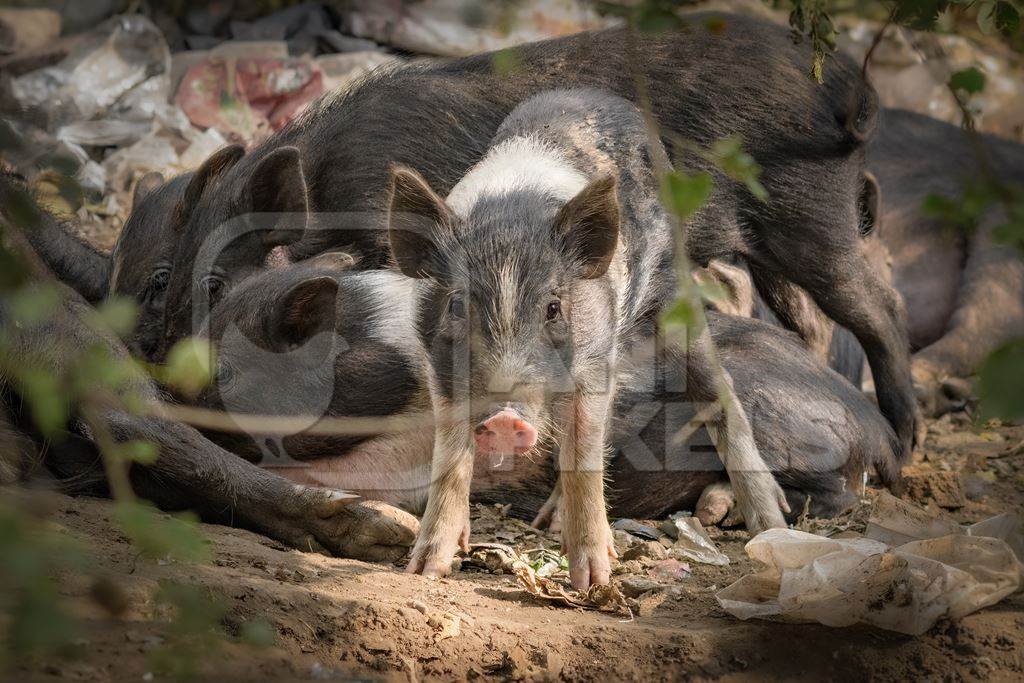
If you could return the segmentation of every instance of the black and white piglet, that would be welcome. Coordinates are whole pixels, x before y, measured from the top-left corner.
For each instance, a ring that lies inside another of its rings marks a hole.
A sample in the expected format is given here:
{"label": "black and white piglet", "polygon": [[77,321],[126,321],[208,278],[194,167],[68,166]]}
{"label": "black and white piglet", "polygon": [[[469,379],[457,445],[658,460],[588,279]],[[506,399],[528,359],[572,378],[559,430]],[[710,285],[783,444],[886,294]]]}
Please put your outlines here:
{"label": "black and white piglet", "polygon": [[[408,569],[432,575],[446,574],[457,546],[468,539],[470,481],[475,457],[499,458],[557,452],[563,510],[562,538],[574,587],[608,582],[611,545],[603,491],[604,465],[620,360],[657,333],[659,316],[676,291],[675,257],[671,223],[659,200],[655,160],[666,156],[658,141],[652,144],[641,112],[626,100],[600,90],[576,89],[544,92],[517,106],[498,130],[485,156],[442,199],[413,168],[393,168],[389,231],[393,258],[404,275],[423,280],[416,299],[417,334],[426,366],[436,425],[431,485],[421,531]],[[755,531],[783,524],[784,495],[758,454],[748,423],[727,382],[719,383],[712,369],[710,336],[705,333],[689,342],[685,380],[690,401],[715,402],[721,389],[730,394],[730,409],[717,412],[708,425],[734,483],[748,526]]]}

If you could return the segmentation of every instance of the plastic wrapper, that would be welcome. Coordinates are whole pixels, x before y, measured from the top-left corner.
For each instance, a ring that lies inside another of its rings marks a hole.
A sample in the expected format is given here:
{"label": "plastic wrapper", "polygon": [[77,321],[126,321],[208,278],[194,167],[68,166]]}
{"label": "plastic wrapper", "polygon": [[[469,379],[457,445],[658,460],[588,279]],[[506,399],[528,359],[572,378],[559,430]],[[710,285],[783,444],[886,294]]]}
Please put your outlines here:
{"label": "plastic wrapper", "polygon": [[669,536],[674,538],[675,542],[670,551],[674,554],[678,553],[684,557],[693,561],[707,564],[723,566],[729,564],[729,558],[717,548],[698,519],[691,516],[674,515],[663,524],[663,528]]}
{"label": "plastic wrapper", "polygon": [[179,85],[175,100],[193,124],[201,128],[215,128],[225,135],[247,143],[260,141],[285,125],[323,92],[323,73],[312,60],[299,59],[253,58],[246,57],[231,59],[220,56],[212,56],[188,68]]}
{"label": "plastic wrapper", "polygon": [[46,120],[42,122],[49,131],[57,131],[59,139],[78,144],[122,144],[139,139],[149,129],[140,123],[153,120],[157,109],[166,106],[169,94],[170,53],[160,30],[148,19],[139,15],[123,15],[105,22],[85,36],[65,59],[55,65],[26,74],[12,81],[12,92],[21,105],[45,112]]}
{"label": "plastic wrapper", "polygon": [[767,566],[763,571],[744,577],[716,594],[722,608],[741,619],[758,617],[801,622],[818,622],[835,628],[861,623],[912,635],[924,633],[941,617],[958,618],[1002,600],[1022,587],[1022,566],[1013,548],[1020,548],[1020,522],[1007,514],[967,527],[934,517],[884,493],[875,505],[864,537],[833,539],[791,529],[774,529],[761,533],[745,546],[749,556]]}
{"label": "plastic wrapper", "polygon": [[411,51],[437,55],[462,56],[618,24],[618,19],[601,15],[587,0],[522,0],[515,2],[500,0],[423,0],[413,3],[380,2],[376,0],[358,0],[351,3],[343,18],[344,29],[354,35]]}

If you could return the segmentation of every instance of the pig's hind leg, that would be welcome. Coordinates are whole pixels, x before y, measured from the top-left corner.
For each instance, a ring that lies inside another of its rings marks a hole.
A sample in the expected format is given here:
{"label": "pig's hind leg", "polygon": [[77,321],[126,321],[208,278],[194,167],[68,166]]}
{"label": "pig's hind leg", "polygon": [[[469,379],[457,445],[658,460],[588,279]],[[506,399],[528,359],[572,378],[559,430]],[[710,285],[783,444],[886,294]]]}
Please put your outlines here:
{"label": "pig's hind leg", "polygon": [[926,412],[937,414],[950,403],[943,390],[943,382],[948,378],[966,377],[974,374],[985,357],[1000,345],[1012,339],[1024,336],[1024,263],[1014,249],[993,243],[990,229],[1003,220],[1000,214],[991,214],[971,239],[956,307],[947,324],[945,334],[933,343],[917,352],[912,358],[912,371],[917,395]]}

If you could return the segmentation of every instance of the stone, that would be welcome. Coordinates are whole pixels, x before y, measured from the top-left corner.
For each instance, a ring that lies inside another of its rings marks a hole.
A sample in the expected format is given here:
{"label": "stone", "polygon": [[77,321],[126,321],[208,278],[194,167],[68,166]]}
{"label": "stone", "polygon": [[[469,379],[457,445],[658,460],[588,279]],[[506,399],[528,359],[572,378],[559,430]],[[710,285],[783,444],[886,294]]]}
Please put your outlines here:
{"label": "stone", "polygon": [[631,598],[636,598],[650,591],[659,589],[663,586],[655,581],[645,577],[639,576],[629,576],[621,581],[620,588],[624,596]]}
{"label": "stone", "polygon": [[657,560],[665,559],[668,553],[662,544],[657,541],[643,541],[628,549],[622,556],[622,560],[627,561],[647,558]]}
{"label": "stone", "polygon": [[961,508],[966,502],[966,498],[960,475],[956,472],[936,471],[929,471],[905,476],[903,480],[903,487],[905,496],[916,502],[924,504],[933,502],[940,507],[948,509]]}

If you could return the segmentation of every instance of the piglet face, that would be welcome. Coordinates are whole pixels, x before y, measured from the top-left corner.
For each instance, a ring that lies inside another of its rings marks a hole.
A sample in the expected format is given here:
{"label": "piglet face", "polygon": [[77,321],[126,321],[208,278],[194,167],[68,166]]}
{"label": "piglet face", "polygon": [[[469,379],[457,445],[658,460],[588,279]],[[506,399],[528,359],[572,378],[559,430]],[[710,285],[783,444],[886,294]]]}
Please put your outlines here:
{"label": "piglet face", "polygon": [[615,335],[614,294],[605,275],[617,245],[618,212],[613,183],[603,179],[566,204],[539,192],[490,197],[477,202],[466,216],[456,216],[417,174],[400,170],[395,177],[390,226],[393,255],[403,273],[429,281],[420,300],[418,329],[433,372],[435,393],[452,406],[469,406],[461,415],[471,423],[478,456],[527,455],[548,437],[557,437],[554,425],[562,421],[560,413],[577,387],[577,372],[608,353]]}

